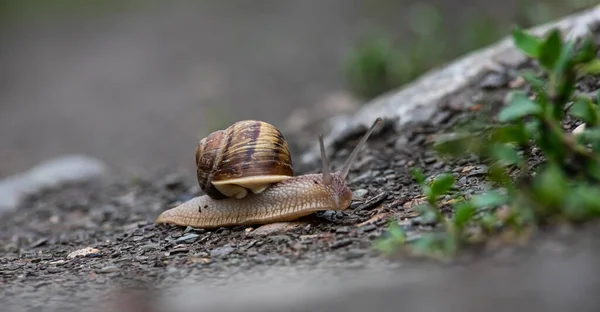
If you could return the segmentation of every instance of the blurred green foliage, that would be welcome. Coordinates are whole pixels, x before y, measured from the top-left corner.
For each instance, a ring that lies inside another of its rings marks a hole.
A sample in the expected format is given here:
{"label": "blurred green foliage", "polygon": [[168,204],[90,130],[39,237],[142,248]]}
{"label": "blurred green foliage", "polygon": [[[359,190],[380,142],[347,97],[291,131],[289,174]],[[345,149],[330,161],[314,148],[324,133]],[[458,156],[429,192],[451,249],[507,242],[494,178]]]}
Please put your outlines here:
{"label": "blurred green foliage", "polygon": [[[581,78],[600,74],[600,60],[597,56],[598,50],[591,36],[575,41],[565,39],[556,28],[541,37],[534,36],[517,27],[513,29],[512,37],[516,47],[525,55],[537,61],[538,70],[530,69],[523,72],[522,76],[532,91],[515,90],[511,92],[506,104],[485,128],[474,128],[461,132],[456,132],[439,139],[434,146],[438,152],[453,157],[475,156],[487,164],[490,188],[484,193],[468,197],[455,196],[456,200],[452,205],[453,216],[448,217],[441,212],[439,197],[453,192],[454,176],[447,174],[439,175],[429,183],[418,170],[413,170],[413,177],[422,189],[427,201],[416,208],[426,219],[440,225],[440,230],[424,235],[406,245],[413,253],[445,259],[455,254],[460,246],[475,242],[484,242],[484,238],[501,232],[530,233],[537,228],[566,222],[579,223],[597,219],[600,215],[600,115],[600,91],[593,97],[576,93],[575,86]],[[393,252],[397,247],[406,243],[402,229],[395,224],[375,247],[385,252]],[[583,123],[574,132],[562,126],[566,118]],[[538,151],[538,156],[532,157],[534,149]]]}
{"label": "blurred green foliage", "polygon": [[[409,8],[407,25],[410,31],[410,36],[402,41],[411,44],[396,45],[390,36],[382,34],[371,34],[356,45],[343,61],[344,74],[348,89],[359,98],[366,101],[410,82],[430,69],[441,65],[470,51],[483,47],[500,39],[508,33],[514,21],[503,21],[483,12],[469,17],[459,31],[450,34],[446,25],[451,21],[445,19],[439,7],[429,4],[417,2]],[[519,1],[516,17],[517,24],[528,27],[551,20],[572,12],[598,4],[599,0],[548,0],[544,1]]]}

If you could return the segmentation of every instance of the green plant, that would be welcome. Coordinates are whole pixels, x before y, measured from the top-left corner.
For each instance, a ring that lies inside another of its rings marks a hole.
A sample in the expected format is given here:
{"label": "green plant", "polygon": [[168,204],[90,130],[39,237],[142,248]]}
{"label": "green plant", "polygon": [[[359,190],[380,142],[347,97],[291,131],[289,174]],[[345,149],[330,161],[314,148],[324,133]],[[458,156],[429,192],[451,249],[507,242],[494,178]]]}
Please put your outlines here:
{"label": "green plant", "polygon": [[345,71],[346,79],[353,92],[359,96],[366,98],[371,98],[391,89],[404,82],[403,72],[404,62],[402,55],[397,52],[390,41],[383,37],[376,37],[367,39],[352,51],[345,61]]}
{"label": "green plant", "polygon": [[[491,163],[491,180],[505,188],[520,210],[529,210],[526,215],[535,218],[535,222],[544,224],[559,219],[579,220],[600,214],[600,200],[597,204],[582,200],[599,193],[593,191],[600,181],[600,136],[599,107],[590,97],[574,94],[576,81],[584,75],[594,75],[600,72],[600,64],[591,36],[577,42],[564,40],[558,30],[553,30],[541,39],[516,28],[513,32],[514,44],[527,56],[537,61],[543,73],[537,75],[532,71],[524,72],[522,76],[532,88],[531,95],[519,90],[512,92],[507,106],[502,109],[497,117],[498,123],[482,135],[474,136],[468,135],[436,145],[438,149],[456,155],[459,147],[482,157]],[[563,129],[562,122],[568,117],[585,122],[586,129],[577,135]],[[535,168],[530,168],[530,157],[533,147],[540,150],[544,161]],[[509,173],[520,172],[517,177]]]}
{"label": "green plant", "polygon": [[[377,241],[376,248],[386,253],[393,253],[399,245],[406,245],[413,255],[422,255],[439,259],[446,259],[454,255],[462,244],[468,244],[481,239],[482,233],[493,232],[498,221],[496,217],[489,213],[489,208],[503,204],[507,201],[506,196],[495,191],[491,191],[483,194],[476,195],[468,199],[459,194],[453,198],[457,201],[450,205],[454,214],[450,217],[442,213],[441,208],[444,204],[439,200],[445,195],[449,195],[455,184],[455,179],[453,175],[447,173],[439,174],[429,184],[419,169],[413,169],[412,174],[415,181],[420,185],[425,197],[425,202],[415,207],[420,213],[421,220],[427,223],[434,223],[441,228],[437,231],[426,233],[407,243],[406,235],[394,220],[390,221],[387,231],[387,235]],[[481,234],[471,231],[475,227],[479,228]]]}
{"label": "green plant", "polygon": [[[600,109],[598,102],[587,96],[575,93],[575,86],[580,77],[600,74],[600,60],[596,56],[597,51],[590,36],[579,41],[565,40],[558,30],[553,30],[542,37],[536,37],[516,27],[513,31],[513,41],[519,50],[534,61],[541,72],[525,71],[522,75],[532,92],[514,91],[510,94],[507,105],[500,110],[493,124],[474,131],[453,133],[441,138],[435,145],[437,151],[453,157],[475,155],[488,164],[488,176],[492,188],[485,193],[477,195],[453,205],[453,218],[444,218],[435,202],[444,193],[451,189],[453,178],[449,175],[441,175],[428,186],[418,172],[413,176],[423,189],[427,202],[421,216],[432,216],[437,223],[443,225],[443,231],[434,235],[425,235],[409,247],[436,257],[453,255],[461,244],[473,242],[472,229],[481,234],[495,234],[497,230],[519,232],[524,229],[546,226],[561,222],[582,222],[600,217]],[[566,130],[562,125],[567,119],[585,122],[585,128],[577,133]],[[541,157],[537,162],[533,156],[533,149],[539,150]],[[500,206],[504,211],[502,219],[495,212]]]}
{"label": "green plant", "polygon": [[[496,41],[510,29],[510,25],[484,12],[465,12],[469,17],[458,30],[448,27],[448,21],[437,6],[423,3],[418,3],[409,7],[406,21],[408,34],[402,39],[401,44],[395,45],[385,35],[368,38],[356,46],[344,60],[344,74],[349,90],[359,97],[368,100],[411,81],[432,68],[465,53]],[[516,19],[525,25],[535,25],[574,11],[594,5],[595,0],[579,0],[571,1],[519,2]]]}
{"label": "green plant", "polygon": [[410,44],[398,46],[393,44],[387,36],[371,36],[356,46],[345,59],[344,66],[344,74],[350,90],[356,95],[364,99],[370,99],[408,82],[445,59],[446,43],[443,36],[438,36],[444,29],[443,21],[441,13],[435,6],[424,4],[417,4],[410,7],[408,26],[411,33]]}

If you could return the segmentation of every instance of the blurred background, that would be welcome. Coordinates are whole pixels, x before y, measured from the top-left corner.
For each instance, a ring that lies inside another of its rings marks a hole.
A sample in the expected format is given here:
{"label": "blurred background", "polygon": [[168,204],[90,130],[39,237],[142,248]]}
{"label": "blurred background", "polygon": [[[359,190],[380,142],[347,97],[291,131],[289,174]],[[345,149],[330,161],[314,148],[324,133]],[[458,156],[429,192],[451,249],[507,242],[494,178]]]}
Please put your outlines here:
{"label": "blurred background", "polygon": [[273,123],[287,135],[327,116],[353,111],[373,97],[408,82],[429,69],[439,66],[469,51],[494,42],[508,33],[514,24],[526,27],[545,22],[596,4],[598,0],[495,1],[481,0],[390,1],[386,0],[221,1],[95,0],[2,0],[0,8],[0,178],[20,172],[46,159],[72,153],[87,154],[105,161],[114,170],[127,175],[141,175],[164,169],[194,173],[193,156],[198,139],[237,120],[258,119]]}

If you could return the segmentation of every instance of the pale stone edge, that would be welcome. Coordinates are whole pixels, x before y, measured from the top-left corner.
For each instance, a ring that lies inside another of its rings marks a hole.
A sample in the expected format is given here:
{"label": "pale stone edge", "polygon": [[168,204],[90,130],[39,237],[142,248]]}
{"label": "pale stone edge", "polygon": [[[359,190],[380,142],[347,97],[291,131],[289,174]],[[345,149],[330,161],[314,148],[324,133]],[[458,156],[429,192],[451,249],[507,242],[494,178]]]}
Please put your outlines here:
{"label": "pale stone edge", "polygon": [[[442,68],[429,71],[410,83],[398,89],[382,95],[364,104],[359,110],[354,113],[336,116],[326,121],[330,131],[324,138],[325,147],[328,148],[333,144],[362,129],[366,129],[377,117],[382,117],[393,124],[396,129],[400,129],[409,122],[416,122],[430,119],[436,111],[444,98],[468,86],[475,77],[501,64],[517,64],[526,58],[515,48],[510,34],[501,40],[494,44],[467,54]],[[570,38],[580,38],[589,32],[589,27],[600,20],[600,5],[549,23],[544,24],[528,29],[532,34],[541,35],[553,28],[558,28]],[[314,163],[320,158],[319,145],[315,143],[301,157],[300,161],[304,164]]]}
{"label": "pale stone edge", "polygon": [[40,163],[26,171],[0,180],[0,212],[13,210],[18,207],[27,196],[37,193],[45,189],[58,186],[62,184],[67,183],[86,181],[92,179],[108,174],[108,166],[98,159],[84,155],[79,155],[75,154],[50,159]]}

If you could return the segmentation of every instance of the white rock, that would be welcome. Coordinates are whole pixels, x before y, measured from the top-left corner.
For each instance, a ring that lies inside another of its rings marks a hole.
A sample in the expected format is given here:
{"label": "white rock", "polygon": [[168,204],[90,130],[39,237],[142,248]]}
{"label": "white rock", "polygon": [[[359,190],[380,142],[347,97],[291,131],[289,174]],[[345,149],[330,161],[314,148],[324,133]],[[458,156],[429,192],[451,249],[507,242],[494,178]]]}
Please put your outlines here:
{"label": "white rock", "polygon": [[586,128],[586,127],[585,123],[583,123],[581,124],[575,128],[572,132],[573,133],[571,134],[578,135],[584,132]]}
{"label": "white rock", "polygon": [[104,174],[108,171],[105,164],[97,159],[82,155],[69,155],[63,157],[55,158],[41,163],[23,173],[11,176],[0,181],[0,211],[6,211],[15,209],[26,196],[40,191],[46,188],[57,186],[63,183],[89,180]]}
{"label": "white rock", "polygon": [[[336,116],[328,120],[327,125],[331,130],[324,138],[325,149],[338,142],[344,140],[347,136],[356,134],[361,129],[366,130],[377,117],[382,117],[386,122],[391,122],[396,130],[400,130],[408,123],[430,120],[438,110],[446,97],[468,87],[475,78],[500,64],[513,65],[520,63],[526,57],[514,46],[511,35],[494,44],[466,55],[441,68],[431,70],[420,77],[396,90],[385,93],[365,104],[355,113]],[[592,8],[528,30],[532,34],[541,35],[554,28],[558,28],[570,38],[577,38],[589,33],[589,28],[600,20],[600,5]],[[300,162],[304,164],[314,163],[320,159],[319,144],[315,142],[308,151],[299,158]]]}
{"label": "white rock", "polygon": [[78,257],[83,257],[83,256],[99,254],[101,252],[98,249],[90,247],[85,247],[87,248],[80,249],[72,252],[67,255],[67,258],[72,259]]}

